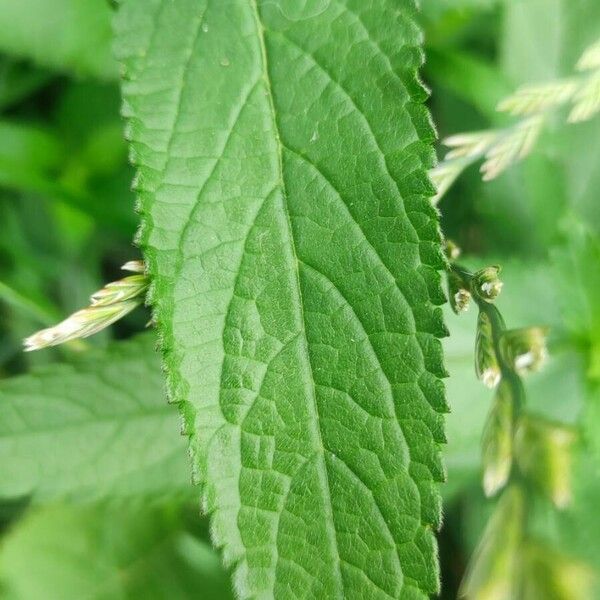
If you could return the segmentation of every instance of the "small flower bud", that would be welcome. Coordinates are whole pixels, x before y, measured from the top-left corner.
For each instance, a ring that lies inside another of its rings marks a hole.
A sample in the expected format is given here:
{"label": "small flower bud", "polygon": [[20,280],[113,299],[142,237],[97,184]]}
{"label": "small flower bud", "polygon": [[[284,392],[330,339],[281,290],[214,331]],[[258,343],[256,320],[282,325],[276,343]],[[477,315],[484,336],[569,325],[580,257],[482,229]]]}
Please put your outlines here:
{"label": "small flower bud", "polygon": [[480,312],[477,325],[475,347],[475,369],[477,377],[489,388],[494,388],[500,380],[500,369],[493,343],[492,328],[489,318],[484,312]]}
{"label": "small flower bud", "polygon": [[445,254],[449,261],[454,261],[458,259],[461,254],[461,250],[459,246],[451,240],[446,239],[444,245],[444,250]]}
{"label": "small flower bud", "polygon": [[453,298],[454,302],[453,303],[456,314],[457,313],[463,312],[467,311],[470,305],[471,295],[469,291],[463,288],[461,288],[454,294]]}
{"label": "small flower bud", "polygon": [[449,300],[452,310],[457,314],[464,312],[469,308],[471,297],[471,295],[464,285],[460,277],[454,272],[450,271],[447,276],[448,292]]}
{"label": "small flower bud", "polygon": [[500,272],[500,267],[496,266],[491,266],[480,270],[474,274],[472,285],[477,294],[484,300],[488,302],[492,302],[497,298],[501,291],[503,283],[498,276]]}
{"label": "small flower bud", "polygon": [[594,581],[594,573],[590,567],[563,554],[552,550],[545,545],[531,542],[525,546],[523,554],[522,598],[534,598],[558,600],[586,600],[593,597],[592,588]]}
{"label": "small flower bud", "polygon": [[515,436],[515,457],[518,465],[523,474],[532,479],[538,486],[552,501],[559,508],[565,508],[570,504],[572,494],[571,490],[572,446],[576,439],[576,432],[572,427],[553,423],[540,417],[526,416],[520,419]]}
{"label": "small flower bud", "polygon": [[148,282],[146,276],[141,274],[126,277],[121,280],[109,283],[102,289],[94,293],[90,298],[91,306],[105,306],[133,298],[142,295],[148,286]]}
{"label": "small flower bud", "polygon": [[[148,278],[142,274],[136,274],[108,284],[102,289],[91,295],[90,306],[76,312],[55,326],[39,331],[24,340],[24,351],[31,351],[90,336],[107,327],[127,314],[143,302],[145,293],[148,287]],[[124,270],[132,271],[138,273],[144,269],[142,261],[131,261],[123,266]]]}
{"label": "small flower bud", "polygon": [[481,540],[468,567],[466,575],[459,592],[459,597],[480,600],[513,600],[518,597],[518,590],[520,582],[520,550],[523,534],[524,500],[522,491],[514,485],[505,491],[487,525]]}
{"label": "small flower bud", "polygon": [[548,329],[543,327],[531,327],[505,331],[502,335],[500,346],[506,362],[513,365],[516,370],[522,374],[526,372],[539,370],[546,360],[548,355],[546,344],[546,340]]}
{"label": "small flower bud", "polygon": [[145,271],[145,265],[143,261],[139,260],[133,260],[125,263],[121,268],[122,270],[137,273],[143,274]]}
{"label": "small flower bud", "polygon": [[513,450],[513,433],[514,403],[511,385],[508,381],[502,380],[496,393],[495,401],[486,423],[482,439],[483,473],[483,485],[486,496],[491,497],[506,485],[511,471]]}
{"label": "small flower bud", "polygon": [[132,299],[106,306],[89,307],[76,312],[66,319],[53,327],[41,330],[24,340],[24,351],[32,351],[61,344],[73,340],[87,337],[96,333],[107,327],[129,313],[142,302],[137,299]]}

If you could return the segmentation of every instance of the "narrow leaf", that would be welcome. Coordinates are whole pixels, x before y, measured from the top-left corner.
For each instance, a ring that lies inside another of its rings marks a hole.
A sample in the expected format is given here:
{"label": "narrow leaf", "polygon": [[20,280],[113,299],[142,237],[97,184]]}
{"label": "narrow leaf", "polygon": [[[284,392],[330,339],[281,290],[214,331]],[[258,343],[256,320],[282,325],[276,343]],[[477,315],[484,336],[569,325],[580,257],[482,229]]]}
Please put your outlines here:
{"label": "narrow leaf", "polygon": [[437,216],[429,200],[434,191],[425,174],[433,163],[433,131],[423,102],[427,96],[416,75],[422,60],[414,3],[377,0],[234,0],[220,3],[193,0],[123,0],[117,21],[118,55],[124,66],[124,109],[143,216],[140,240],[153,282],[151,296],[161,337],[170,393],[183,412],[206,509],[211,512],[213,537],[235,569],[236,585],[242,597],[425,597],[439,589],[434,530],[439,525],[440,505],[436,483],[444,478],[438,447],[443,440],[444,371],[438,338],[446,333],[438,306],[444,301],[437,270],[443,267]]}

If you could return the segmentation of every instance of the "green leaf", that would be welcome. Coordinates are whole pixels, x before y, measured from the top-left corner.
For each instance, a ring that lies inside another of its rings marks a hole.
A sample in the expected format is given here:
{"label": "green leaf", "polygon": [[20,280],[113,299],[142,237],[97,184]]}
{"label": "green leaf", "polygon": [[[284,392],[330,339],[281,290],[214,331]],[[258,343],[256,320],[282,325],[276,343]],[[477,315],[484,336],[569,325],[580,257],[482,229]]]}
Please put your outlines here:
{"label": "green leaf", "polygon": [[225,600],[232,598],[228,579],[219,563],[219,559],[207,543],[195,536],[185,524],[184,514],[177,510],[125,504],[121,506],[92,506],[83,508],[56,506],[30,512],[6,535],[0,550],[0,586],[4,600],[115,600],[151,598]]}
{"label": "green leaf", "polygon": [[[576,457],[574,475],[574,504],[571,509],[554,515],[554,519],[549,519],[545,514],[546,520],[541,522],[550,530],[546,534],[553,537],[555,545],[569,555],[581,561],[594,571],[594,587],[590,599],[596,600],[600,599],[600,554],[598,550],[598,541],[600,534],[600,519],[598,515],[598,506],[600,502],[600,450],[596,440],[590,444],[582,444],[579,452]],[[597,441],[598,437],[598,406],[587,412],[586,417],[595,419],[589,423]]]}
{"label": "green leaf", "polygon": [[190,487],[184,439],[179,437],[177,418],[164,399],[159,362],[151,336],[142,336],[134,341],[117,343],[105,352],[88,352],[70,365],[51,365],[27,375],[0,382],[0,497],[6,499],[30,495],[35,503],[66,497],[75,500],[180,494],[189,495]]}
{"label": "green leaf", "polygon": [[240,596],[367,597],[422,598],[439,589],[434,530],[440,523],[440,504],[436,482],[445,478],[439,455],[445,409],[440,336],[444,335],[438,269],[443,267],[437,216],[429,201],[433,191],[425,173],[433,162],[433,133],[417,74],[422,58],[413,2],[346,0],[235,0],[224,4],[189,0],[124,0],[117,21],[117,49],[124,66],[124,107],[144,219],[140,239],[153,281],[152,299],[161,337],[171,398],[180,403],[191,441],[195,474],[204,485],[204,505],[212,513],[213,535],[235,573]]}
{"label": "green leaf", "polygon": [[[600,345],[600,315],[597,309],[600,303],[600,273],[598,269],[600,262],[600,240],[587,225],[575,219],[569,219],[565,225],[566,242],[562,247],[554,249],[552,255],[556,280],[556,287],[559,289],[564,326],[575,341],[583,345],[585,350]],[[596,368],[596,379],[600,382],[600,363]]]}
{"label": "green leaf", "polygon": [[4,187],[25,190],[35,190],[42,185],[53,186],[57,170],[63,159],[64,149],[57,138],[49,131],[29,124],[0,120],[0,137],[3,141],[0,151],[0,184]]}
{"label": "green leaf", "polygon": [[42,66],[82,76],[91,76],[103,79],[114,78],[117,73],[116,64],[111,55],[111,11],[108,1],[102,0],[3,0],[0,12],[0,51],[17,57],[29,59]]}

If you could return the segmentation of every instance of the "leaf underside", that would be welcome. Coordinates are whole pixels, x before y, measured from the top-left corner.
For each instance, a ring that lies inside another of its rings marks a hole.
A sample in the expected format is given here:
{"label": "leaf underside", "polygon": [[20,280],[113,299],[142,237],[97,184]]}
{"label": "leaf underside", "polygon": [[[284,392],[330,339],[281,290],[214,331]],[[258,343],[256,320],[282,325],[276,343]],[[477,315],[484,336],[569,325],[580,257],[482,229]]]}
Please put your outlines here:
{"label": "leaf underside", "polygon": [[444,372],[438,338],[446,334],[438,306],[444,302],[437,270],[443,267],[437,216],[428,199],[434,194],[425,172],[433,164],[433,134],[417,74],[422,58],[413,0],[123,0],[116,22],[117,54],[124,67],[124,112],[143,218],[139,239],[153,279],[151,299],[159,329],[171,398],[180,405],[191,442],[196,479],[203,484],[204,506],[212,515],[212,533],[228,564],[235,566],[235,583],[241,597],[423,598],[439,589],[434,529],[440,524],[440,502],[435,482],[444,479],[438,445],[443,442]]}

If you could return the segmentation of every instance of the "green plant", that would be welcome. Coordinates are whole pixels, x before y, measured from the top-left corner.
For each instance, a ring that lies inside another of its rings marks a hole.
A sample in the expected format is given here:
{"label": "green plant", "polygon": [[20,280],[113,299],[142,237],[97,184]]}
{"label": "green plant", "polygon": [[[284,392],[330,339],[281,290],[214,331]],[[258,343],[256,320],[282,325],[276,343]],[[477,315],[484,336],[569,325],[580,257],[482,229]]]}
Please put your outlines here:
{"label": "green plant", "polygon": [[[487,526],[462,586],[462,595],[468,598],[571,598],[589,598],[592,575],[586,566],[549,549],[528,531],[528,513],[532,508],[534,493],[545,495],[559,510],[568,507],[572,500],[572,448],[576,439],[576,429],[527,412],[525,390],[520,376],[538,370],[547,359],[546,340],[547,331],[539,327],[507,330],[503,319],[494,302],[502,287],[497,267],[488,267],[473,273],[453,262],[448,272],[449,294],[453,307],[457,313],[467,309],[471,297],[479,310],[475,346],[475,368],[477,375],[488,387],[496,389],[494,401],[482,436],[483,488],[487,497],[502,493],[495,512]],[[450,245],[450,253],[456,255],[456,246]]]}
{"label": "green plant", "polygon": [[[564,509],[572,503],[572,448],[578,434],[574,428],[525,412],[525,391],[519,375],[539,369],[546,359],[546,329],[541,327],[507,330],[500,312],[493,304],[503,285],[498,276],[500,267],[488,267],[473,273],[455,263],[461,249],[448,240],[446,250],[450,262],[447,274],[449,301],[455,313],[465,312],[473,298],[479,310],[475,346],[475,372],[484,384],[497,390],[482,438],[483,486],[486,496],[493,496],[508,485],[474,555],[460,593],[468,598],[586,598],[591,594],[592,574],[586,566],[545,548],[542,543],[531,540],[527,525],[532,503],[532,488],[548,496],[557,509]],[[438,189],[432,202],[437,203],[464,169],[480,158],[486,157],[481,169],[484,181],[491,181],[517,160],[522,159],[530,153],[550,113],[567,102],[573,103],[567,122],[575,123],[587,120],[600,110],[600,40],[584,50],[576,66],[583,76],[522,87],[499,103],[496,110],[526,117],[510,128],[455,135],[444,140],[444,145],[454,148],[430,174]]]}
{"label": "green plant", "polygon": [[451,149],[444,158],[431,172],[431,177],[437,188],[435,203],[440,199],[464,169],[481,158],[485,159],[480,169],[485,182],[494,179],[513,163],[527,156],[537,141],[543,128],[556,110],[567,104],[572,104],[567,120],[571,123],[578,123],[592,118],[600,109],[600,39],[584,51],[577,64],[579,75],[540,84],[522,85],[516,92],[500,101],[496,110],[523,118],[507,128],[452,135],[442,142]]}
{"label": "green plant", "polygon": [[[147,2],[124,2],[117,21],[117,52],[125,67],[123,93],[142,213],[140,240],[152,283],[150,295],[159,332],[171,399],[181,407],[205,506],[212,515],[212,532],[243,596],[308,592],[317,596],[433,593],[438,589],[434,534],[441,513],[435,482],[444,478],[437,447],[444,439],[441,349],[436,339],[446,333],[436,306],[443,301],[436,270],[443,266],[436,215],[430,206],[426,169],[431,166],[433,133],[421,103],[426,97],[415,72],[422,61],[411,3],[398,13],[385,1],[366,8],[359,4],[239,2],[223,11],[209,4],[155,2],[158,25],[143,21]],[[175,93],[143,94],[158,78]],[[400,124],[390,136],[389,118]],[[395,50],[389,56],[384,49],[394,40]],[[180,44],[171,46],[176,31]],[[206,94],[207,85],[220,91]]]}
{"label": "green plant", "polygon": [[[6,226],[0,242],[0,373],[0,593],[6,598],[138,598],[249,597],[446,598],[594,598],[591,572],[598,569],[595,508],[600,491],[590,475],[597,469],[598,324],[596,319],[598,226],[587,190],[594,187],[593,155],[598,63],[593,0],[529,1],[471,0],[427,2],[421,14],[413,0],[201,0],[122,0],[115,2],[8,0],[0,9],[0,215]],[[435,168],[435,136],[420,77],[424,63],[434,121],[441,131],[482,130],[460,138],[454,154]],[[510,89],[529,80],[555,83],[524,87],[503,104],[536,128],[495,122],[494,108]],[[448,188],[465,166],[485,154],[496,181],[483,186],[468,174]],[[461,313],[473,302],[480,314],[444,319],[440,270],[447,273],[450,306]],[[471,386],[474,330],[477,376],[496,393],[489,411],[484,387]],[[553,128],[556,109],[574,103],[573,126]],[[575,161],[568,135],[587,138],[590,151]],[[478,478],[481,432],[484,495],[500,497],[491,517]],[[542,18],[552,36],[537,39],[526,27]],[[531,55],[532,48],[563,66],[551,72]],[[499,307],[510,322],[541,323],[528,329],[506,331]],[[562,75],[586,46],[576,77]],[[458,248],[440,236],[440,216],[445,233],[466,250],[457,265]],[[142,257],[133,261],[130,244],[135,228]],[[513,160],[526,142],[528,161]],[[520,375],[533,369],[525,392]],[[128,275],[113,281],[121,264]],[[134,194],[141,217],[132,215]]]}

